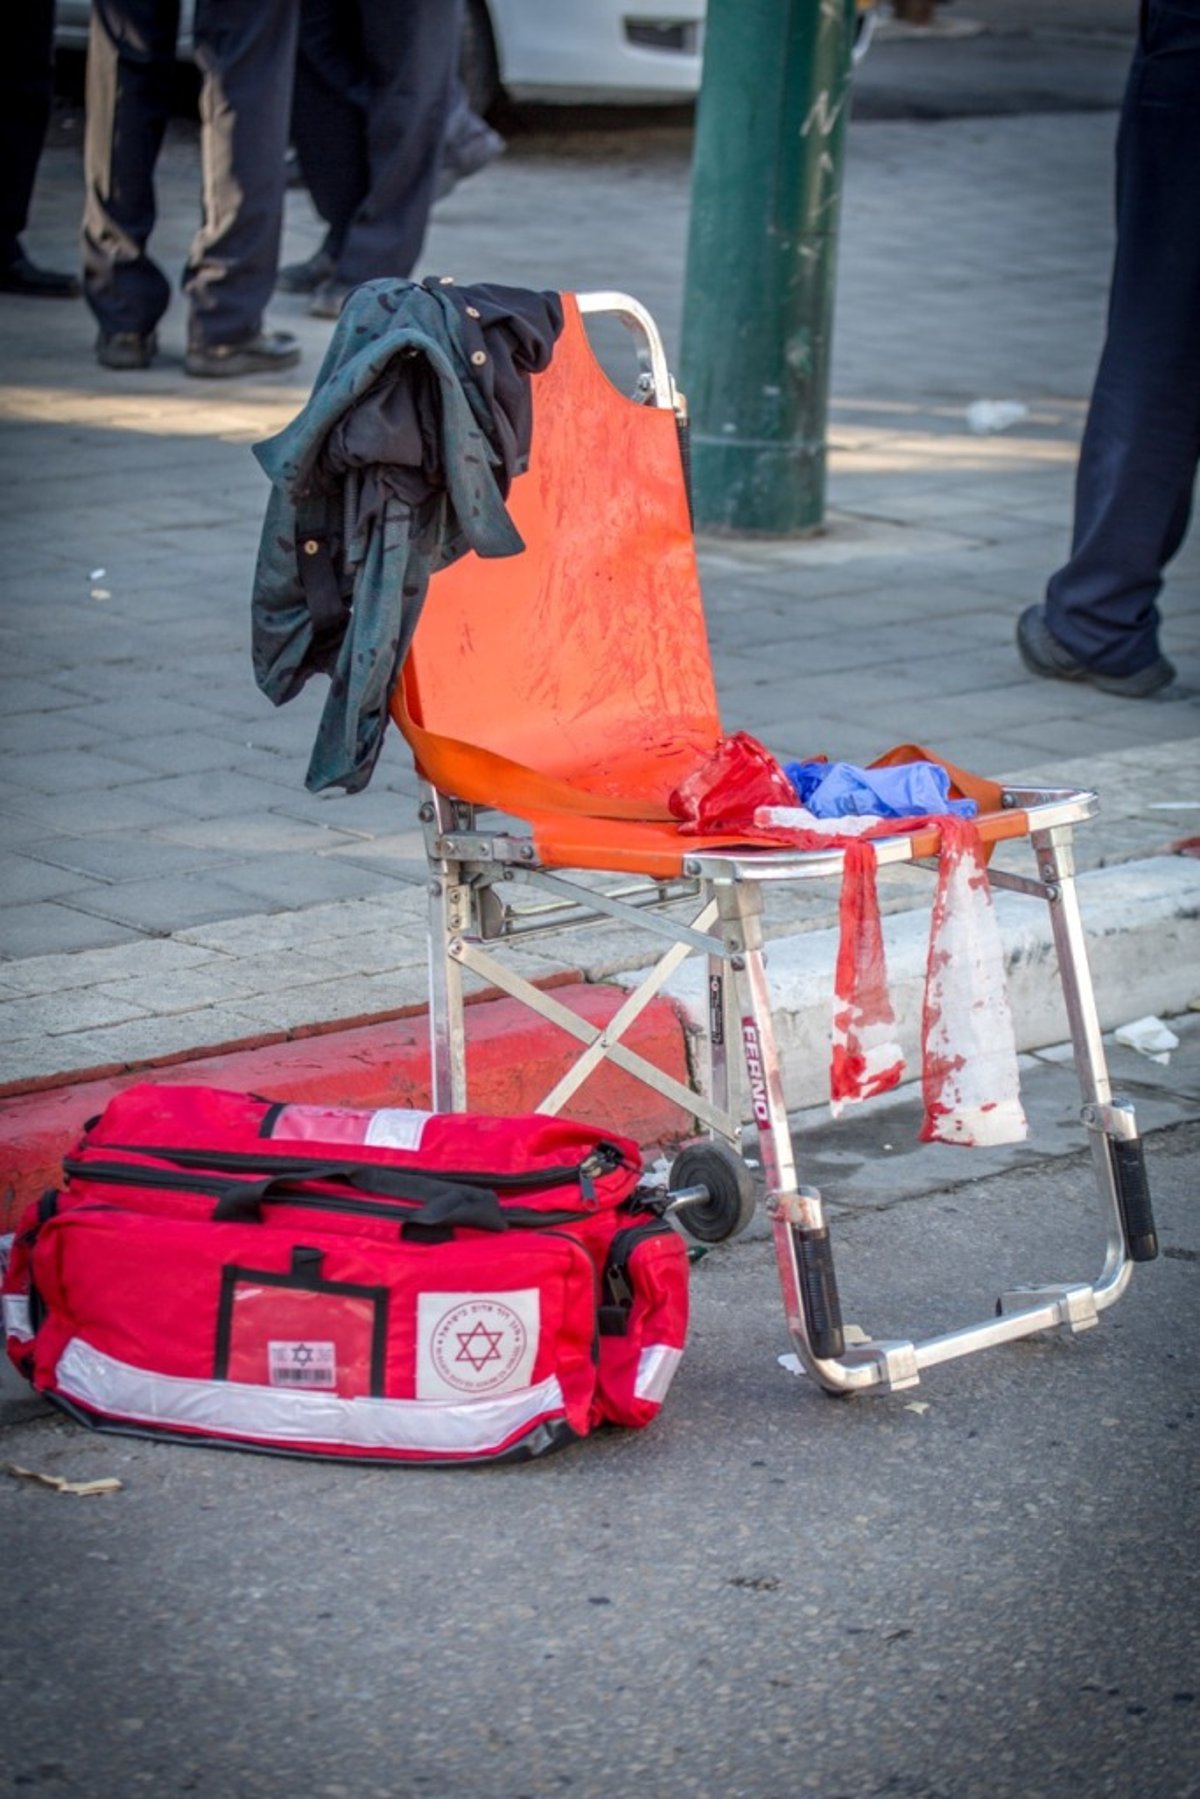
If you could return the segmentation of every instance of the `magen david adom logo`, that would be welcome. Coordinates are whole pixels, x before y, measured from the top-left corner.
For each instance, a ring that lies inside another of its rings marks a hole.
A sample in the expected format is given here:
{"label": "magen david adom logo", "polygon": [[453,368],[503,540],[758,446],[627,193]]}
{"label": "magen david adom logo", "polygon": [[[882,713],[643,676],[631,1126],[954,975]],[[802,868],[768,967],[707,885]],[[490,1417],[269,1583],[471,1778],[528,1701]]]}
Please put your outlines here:
{"label": "magen david adom logo", "polygon": [[417,1398],[476,1397],[504,1393],[529,1385],[536,1353],[539,1317],[539,1296],[536,1288],[485,1294],[423,1293],[418,1300]]}

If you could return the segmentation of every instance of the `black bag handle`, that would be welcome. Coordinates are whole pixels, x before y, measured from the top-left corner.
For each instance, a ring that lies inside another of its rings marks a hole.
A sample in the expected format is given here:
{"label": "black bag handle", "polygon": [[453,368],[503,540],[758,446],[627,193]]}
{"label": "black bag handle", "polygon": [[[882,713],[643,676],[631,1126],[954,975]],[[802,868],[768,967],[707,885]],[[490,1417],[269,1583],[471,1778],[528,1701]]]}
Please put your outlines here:
{"label": "black bag handle", "polygon": [[357,1192],[411,1202],[415,1218],[423,1224],[445,1228],[457,1226],[500,1232],[507,1230],[508,1220],[496,1194],[488,1189],[407,1173],[403,1170],[357,1164],[312,1163],[300,1174],[294,1171],[252,1182],[232,1182],[222,1191],[212,1214],[214,1222],[261,1223],[264,1203],[300,1196],[321,1199],[310,1192],[310,1181],[337,1182]]}

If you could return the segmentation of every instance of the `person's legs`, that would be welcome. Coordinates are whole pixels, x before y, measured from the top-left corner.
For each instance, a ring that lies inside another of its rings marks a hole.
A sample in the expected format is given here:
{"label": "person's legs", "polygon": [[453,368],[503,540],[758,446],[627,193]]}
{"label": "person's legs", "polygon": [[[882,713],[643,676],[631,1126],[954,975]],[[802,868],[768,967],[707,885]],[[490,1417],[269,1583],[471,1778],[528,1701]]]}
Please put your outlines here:
{"label": "person's legs", "polygon": [[379,276],[410,276],[419,257],[436,188],[440,156],[452,97],[460,40],[460,0],[411,0],[400,6],[393,0],[359,0],[367,81],[367,148],[369,187],[351,220],[338,263],[337,280],[349,286]]}
{"label": "person's legs", "polygon": [[[261,334],[263,311],[275,283],[285,188],[285,163],[298,13],[297,0],[197,0],[195,23],[196,60],[202,72],[201,143],[203,174],[203,219],[191,247],[183,285],[190,301],[189,346],[198,353],[247,343]],[[197,365],[193,373],[217,372]]]}
{"label": "person's legs", "polygon": [[348,0],[301,0],[300,27],[292,111],[292,136],[303,179],[317,212],[329,228],[322,250],[335,267],[348,227],[368,190],[365,56],[357,7]]}
{"label": "person's legs", "polygon": [[451,98],[446,121],[436,198],[444,198],[459,181],[484,168],[503,154],[506,147],[505,139],[472,109],[464,84],[456,72],[452,85]]}
{"label": "person's legs", "polygon": [[1090,405],[1077,475],[1072,556],[1048,583],[1043,618],[1053,637],[1076,662],[1103,675],[1135,676],[1161,662],[1157,600],[1165,567],[1180,547],[1189,522],[1200,447],[1200,222],[1195,183],[1200,161],[1200,0],[1148,0],[1123,109],[1117,147],[1117,241],[1106,339]]}
{"label": "person's legs", "polygon": [[50,116],[52,93],[53,0],[24,0],[7,21],[5,55],[0,64],[0,264],[7,265],[20,251],[19,239],[26,227],[38,162]]}
{"label": "person's legs", "polygon": [[87,65],[83,242],[85,297],[100,326],[101,338],[145,339],[148,361],[154,329],[170,302],[170,283],[145,251],[155,220],[154,169],[169,116],[179,9],[178,0],[94,0]]}
{"label": "person's legs", "polygon": [[6,21],[5,54],[0,63],[0,290],[35,297],[68,297],[79,294],[79,285],[74,276],[42,269],[30,262],[19,242],[27,223],[39,159],[52,111],[54,0],[23,0]]}

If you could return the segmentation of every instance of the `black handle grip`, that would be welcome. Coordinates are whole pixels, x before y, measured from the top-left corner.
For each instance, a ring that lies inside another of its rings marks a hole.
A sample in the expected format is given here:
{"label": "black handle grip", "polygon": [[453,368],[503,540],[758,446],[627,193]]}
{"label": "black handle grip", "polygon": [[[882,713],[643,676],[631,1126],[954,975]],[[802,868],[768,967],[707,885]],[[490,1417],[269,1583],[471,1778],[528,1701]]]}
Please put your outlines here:
{"label": "black handle grip", "polygon": [[1125,1241],[1130,1259],[1136,1263],[1151,1261],[1158,1256],[1158,1242],[1145,1165],[1143,1145],[1140,1138],[1109,1138],[1113,1168]]}
{"label": "black handle grip", "polygon": [[809,1343],[815,1356],[823,1360],[839,1356],[844,1352],[844,1336],[828,1226],[810,1227],[791,1225],[799,1277],[800,1289]]}
{"label": "black handle grip", "polygon": [[300,1174],[294,1170],[257,1181],[231,1182],[214,1205],[213,1222],[261,1223],[264,1204],[300,1197],[319,1200],[322,1195],[313,1193],[311,1183],[319,1181],[343,1186],[352,1192],[408,1202],[415,1216],[428,1223],[448,1227],[459,1225],[500,1232],[508,1228],[508,1222],[496,1194],[489,1189],[412,1174],[400,1169],[364,1167],[360,1164],[313,1163]]}
{"label": "black handle grip", "polygon": [[418,1213],[403,1224],[404,1236],[418,1236],[429,1230],[440,1233],[458,1227],[504,1233],[509,1227],[509,1220],[495,1194],[481,1189],[447,1187],[440,1196],[422,1204]]}

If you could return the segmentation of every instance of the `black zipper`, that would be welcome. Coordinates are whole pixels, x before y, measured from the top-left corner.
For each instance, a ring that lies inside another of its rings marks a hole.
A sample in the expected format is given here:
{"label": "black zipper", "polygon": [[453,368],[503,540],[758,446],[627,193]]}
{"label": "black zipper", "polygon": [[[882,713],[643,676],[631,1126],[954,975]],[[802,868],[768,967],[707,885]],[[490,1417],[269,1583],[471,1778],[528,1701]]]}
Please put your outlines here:
{"label": "black zipper", "polygon": [[[595,1179],[630,1165],[617,1145],[601,1141],[580,1162],[518,1173],[477,1170],[450,1170],[381,1162],[329,1154],[320,1161],[370,1171],[384,1168],[419,1177],[484,1186],[496,1191],[513,1188],[535,1191],[577,1181],[584,1201],[596,1203]],[[260,1174],[264,1177],[294,1175],[303,1177],[318,1159],[312,1156],[263,1156],[233,1151],[184,1149],[144,1145],[105,1144],[103,1150],[168,1160],[180,1167]],[[63,1165],[68,1173],[86,1175],[95,1165],[76,1159]]]}
{"label": "black zipper", "polygon": [[672,1233],[672,1227],[660,1218],[652,1216],[643,1221],[623,1228],[615,1233],[611,1240],[603,1271],[604,1280],[609,1303],[626,1311],[632,1306],[634,1295],[628,1275],[628,1264],[636,1248],[648,1238]]}
{"label": "black zipper", "polygon": [[[193,1193],[220,1200],[230,1193],[231,1182],[197,1174],[176,1174],[162,1170],[65,1159],[64,1173],[108,1185]],[[330,1211],[403,1223],[409,1215],[418,1218],[426,1202],[398,1197],[384,1202],[332,1194],[316,1194],[286,1191],[262,1196],[259,1202],[264,1205],[283,1205],[317,1211]],[[572,1223],[585,1214],[580,1208],[552,1212],[506,1208],[503,1216],[513,1227],[535,1229],[549,1224]],[[232,1185],[251,1188],[255,1183],[245,1182]],[[398,1209],[404,1210],[405,1218],[397,1218]]]}

